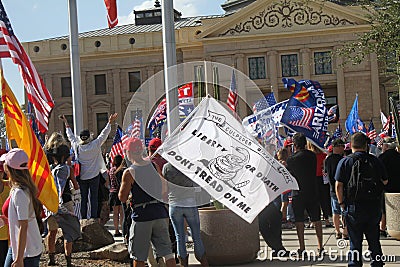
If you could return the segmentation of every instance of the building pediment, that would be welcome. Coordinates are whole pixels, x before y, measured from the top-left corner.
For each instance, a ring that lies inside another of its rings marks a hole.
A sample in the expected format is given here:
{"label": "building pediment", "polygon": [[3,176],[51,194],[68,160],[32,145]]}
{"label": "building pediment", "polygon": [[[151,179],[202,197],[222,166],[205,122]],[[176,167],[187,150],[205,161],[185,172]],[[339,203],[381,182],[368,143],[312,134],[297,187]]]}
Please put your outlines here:
{"label": "building pediment", "polygon": [[242,36],[266,34],[274,34],[296,32],[303,32],[319,30],[326,30],[330,28],[347,27],[352,27],[360,25],[367,25],[368,23],[363,15],[363,10],[359,7],[345,7],[326,1],[310,1],[272,0],[259,0],[225,19],[219,23],[209,28],[200,34],[199,38],[207,38],[231,36]]}
{"label": "building pediment", "polygon": [[111,104],[105,101],[99,100],[101,101],[97,101],[91,105],[90,106],[90,107],[92,111],[99,110],[109,110],[111,108]]}

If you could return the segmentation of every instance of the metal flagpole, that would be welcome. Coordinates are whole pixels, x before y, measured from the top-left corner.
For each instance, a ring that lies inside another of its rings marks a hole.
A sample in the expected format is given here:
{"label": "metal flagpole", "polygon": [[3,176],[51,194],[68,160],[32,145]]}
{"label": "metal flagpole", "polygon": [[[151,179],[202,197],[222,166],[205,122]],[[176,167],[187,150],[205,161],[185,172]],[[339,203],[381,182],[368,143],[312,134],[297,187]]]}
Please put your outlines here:
{"label": "metal flagpole", "polygon": [[174,21],[174,17],[173,0],[164,0],[162,6],[162,17],[163,39],[164,61],[164,73],[167,107],[167,118],[168,132],[172,133],[179,124],[180,123],[178,105],[178,94],[177,67],[171,68],[172,66],[176,66],[177,62],[176,57],[176,45],[175,40]]}
{"label": "metal flagpole", "polygon": [[73,111],[74,132],[77,136],[83,128],[83,117],[82,96],[81,87],[80,64],[79,48],[78,37],[78,32],[77,11],[76,0],[68,0],[69,20],[70,36],[70,51],[71,77],[72,89]]}

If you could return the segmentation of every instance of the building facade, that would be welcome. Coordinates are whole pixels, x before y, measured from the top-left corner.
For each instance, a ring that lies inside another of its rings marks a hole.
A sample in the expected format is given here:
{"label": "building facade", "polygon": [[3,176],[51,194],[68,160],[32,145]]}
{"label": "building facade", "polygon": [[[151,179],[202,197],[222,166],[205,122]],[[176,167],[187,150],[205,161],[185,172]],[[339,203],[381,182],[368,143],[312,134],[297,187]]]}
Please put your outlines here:
{"label": "building facade", "polygon": [[[297,80],[310,79],[319,81],[323,88],[329,105],[338,104],[340,109],[342,127],[357,93],[359,97],[359,112],[362,119],[366,124],[372,117],[376,126],[380,125],[380,110],[387,110],[387,97],[390,92],[380,84],[378,63],[376,55],[371,54],[370,58],[359,65],[343,65],[344,59],[334,55],[334,51],[342,46],[344,42],[355,40],[356,34],[368,30],[370,26],[364,16],[362,9],[356,6],[344,6],[324,1],[302,1],[276,0],[236,1],[228,0],[223,5],[229,12],[220,15],[185,18],[182,10],[182,18],[177,11],[175,26],[177,54],[178,63],[201,61],[217,62],[231,66],[247,75],[251,82],[238,80],[238,91],[242,91],[241,97],[248,103],[256,100],[254,96],[248,93],[247,88],[256,84],[265,94],[273,90],[278,101],[287,99],[290,95],[281,82],[282,77],[292,77]],[[165,91],[163,82],[151,82],[143,86],[145,81],[163,69],[163,54],[161,24],[157,21],[153,24],[138,23],[83,33],[79,35],[82,101],[84,109],[83,118],[84,126],[97,135],[113,112],[124,114],[133,96],[139,100],[127,120],[132,120],[138,114],[149,114]],[[55,100],[56,105],[50,120],[49,132],[63,130],[63,125],[58,119],[58,114],[64,114],[72,121],[72,100],[68,37],[57,37],[23,44]],[[148,9],[149,14],[137,13],[144,17],[161,15],[159,8]],[[251,110],[251,104],[241,103],[240,112],[242,117]],[[227,77],[225,90],[221,90],[221,100],[225,101],[230,84]],[[198,65],[191,72],[195,81],[197,70]],[[123,115],[118,123],[122,124]]]}

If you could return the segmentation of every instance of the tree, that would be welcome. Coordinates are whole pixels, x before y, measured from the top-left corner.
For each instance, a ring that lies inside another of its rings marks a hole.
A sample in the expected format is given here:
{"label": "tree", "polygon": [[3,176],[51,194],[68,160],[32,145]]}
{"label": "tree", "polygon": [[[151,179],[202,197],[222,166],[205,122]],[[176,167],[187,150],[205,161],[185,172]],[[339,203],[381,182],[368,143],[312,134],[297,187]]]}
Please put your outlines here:
{"label": "tree", "polygon": [[396,0],[383,0],[371,1],[362,0],[356,2],[361,4],[366,12],[366,18],[371,26],[370,31],[360,34],[357,40],[351,43],[347,43],[337,52],[349,61],[354,64],[359,64],[372,53],[376,53],[378,60],[383,68],[382,70],[389,79],[394,79],[400,92],[400,6],[400,1]]}

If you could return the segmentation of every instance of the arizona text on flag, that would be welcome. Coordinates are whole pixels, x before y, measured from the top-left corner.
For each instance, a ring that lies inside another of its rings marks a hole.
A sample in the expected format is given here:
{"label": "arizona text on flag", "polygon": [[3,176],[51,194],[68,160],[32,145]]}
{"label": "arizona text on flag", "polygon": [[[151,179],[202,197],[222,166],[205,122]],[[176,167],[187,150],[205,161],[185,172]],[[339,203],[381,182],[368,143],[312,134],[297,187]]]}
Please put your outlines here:
{"label": "arizona text on flag", "polygon": [[[289,100],[287,107],[283,114],[281,121],[282,124],[291,131],[303,133],[309,140],[319,147],[323,149],[327,138],[328,122],[328,117],[324,92],[318,82],[309,80],[304,80],[299,83],[301,87],[306,89],[308,93],[307,100],[308,101],[302,102],[303,97],[300,98],[294,93]],[[298,94],[305,95],[304,89],[299,90],[295,90]],[[294,80],[290,79],[291,82],[298,83]],[[314,106],[307,106],[312,105]]]}
{"label": "arizona text on flag", "polygon": [[234,112],[236,112],[237,102],[238,102],[237,87],[236,79],[235,74],[235,70],[233,70],[232,73],[231,81],[229,91],[227,102],[228,107]]}
{"label": "arizona text on flag", "polygon": [[223,204],[245,220],[251,223],[261,210],[278,196],[286,190],[299,188],[296,181],[285,168],[268,153],[242,126],[234,117],[234,116],[213,98],[205,98],[200,104],[192,118],[182,130],[167,138],[157,152],[171,164],[204,189],[215,199]]}
{"label": "arizona text on flag", "polygon": [[116,0],[104,0],[106,6],[107,12],[107,13],[108,26],[110,29],[116,26],[117,26],[118,22],[117,11],[117,5]]}
{"label": "arizona text on flag", "polygon": [[22,111],[13,93],[4,78],[2,72],[0,72],[2,95],[2,101],[6,126],[7,137],[9,141],[14,140],[19,148],[23,149],[29,156],[29,160],[28,165],[31,176],[38,189],[38,197],[42,204],[49,210],[53,212],[57,212],[59,203],[58,195],[57,191],[47,158],[34,132],[33,132],[25,115]]}
{"label": "arizona text on flag", "polygon": [[45,133],[48,129],[49,117],[54,104],[53,100],[50,94],[31,61],[31,60],[15,35],[11,26],[11,24],[8,18],[3,5],[0,0],[0,58],[11,58],[13,62],[19,66],[19,70],[23,79],[25,88],[26,88],[28,100],[34,105],[39,132]]}
{"label": "arizona text on flag", "polygon": [[128,136],[124,134],[122,129],[119,125],[116,130],[116,133],[114,137],[113,142],[110,153],[110,157],[112,161],[114,159],[116,155],[121,155],[123,158],[124,156],[123,150],[124,142],[128,137]]}

